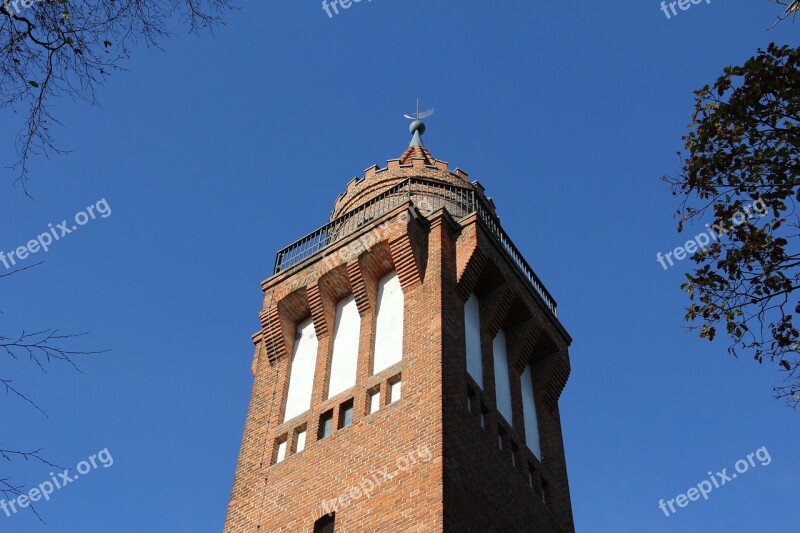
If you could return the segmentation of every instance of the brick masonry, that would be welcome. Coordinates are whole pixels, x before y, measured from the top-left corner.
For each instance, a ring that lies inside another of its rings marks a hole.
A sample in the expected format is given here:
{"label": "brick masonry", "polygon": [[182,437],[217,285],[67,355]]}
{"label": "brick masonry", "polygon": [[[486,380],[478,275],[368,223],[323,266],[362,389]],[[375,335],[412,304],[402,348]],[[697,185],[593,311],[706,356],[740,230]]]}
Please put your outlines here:
{"label": "brick masonry", "polygon": [[[336,532],[525,531],[574,532],[558,405],[558,400],[569,375],[569,336],[475,214],[455,220],[445,208],[424,215],[410,203],[400,206],[305,261],[264,281],[260,331],[254,335],[253,388],[225,526],[225,532],[312,532],[313,523],[327,512],[322,503],[344,496],[336,515]],[[378,279],[396,270],[405,296],[403,361],[373,376],[371,369]],[[356,387],[326,400],[336,302],[353,293],[362,319]],[[351,182],[333,214],[345,212],[411,175],[472,187],[461,170],[452,172],[424,151],[422,157],[390,162],[386,170],[369,169],[363,181]],[[283,419],[291,358],[297,323],[312,318],[320,343],[310,411],[284,423]],[[485,390],[481,392],[466,372],[463,304],[473,291],[480,298],[482,350]],[[507,334],[512,388],[513,428],[502,422],[495,409],[492,340],[501,327]],[[543,459],[541,463],[526,449],[519,376],[530,361],[533,371]],[[376,486],[368,498],[353,490],[384,469],[397,474]],[[335,432],[325,439],[317,440],[320,416],[332,411]],[[352,400],[354,407],[353,425],[336,430],[340,408]],[[402,379],[402,399],[388,405],[388,386],[397,379]],[[368,394],[381,391],[381,410],[368,415]],[[407,459],[424,447],[430,459],[407,466]],[[275,465],[277,445],[284,440],[288,442],[286,459]],[[306,430],[306,449],[296,454],[297,433]],[[503,451],[498,444],[501,431],[505,433]]]}

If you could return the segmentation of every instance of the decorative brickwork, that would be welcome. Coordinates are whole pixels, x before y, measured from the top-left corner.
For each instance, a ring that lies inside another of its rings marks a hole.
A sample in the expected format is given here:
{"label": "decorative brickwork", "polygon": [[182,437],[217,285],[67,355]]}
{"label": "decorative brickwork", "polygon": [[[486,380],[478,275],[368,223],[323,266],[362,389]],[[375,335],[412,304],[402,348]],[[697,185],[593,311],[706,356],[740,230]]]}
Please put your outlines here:
{"label": "decorative brickwork", "polygon": [[[569,336],[476,214],[454,219],[445,207],[424,213],[409,201],[373,220],[310,257],[264,281],[260,331],[254,335],[253,388],[225,528],[225,532],[311,532],[315,521],[335,509],[336,532],[522,531],[567,532],[574,531],[557,401],[569,377]],[[345,213],[406,178],[416,176],[473,188],[462,171],[451,172],[421,147],[411,147],[401,160],[389,162],[386,169],[371,168],[337,200],[334,217]],[[376,375],[372,374],[378,279],[396,270],[404,293],[403,360]],[[356,386],[326,400],[332,350],[333,327],[337,301],[353,293],[361,320]],[[283,418],[297,324],[312,317],[319,345],[310,411],[284,422]],[[499,419],[495,406],[492,340],[501,328],[507,335],[513,418],[506,424]],[[484,390],[480,390],[466,372],[464,304],[473,292],[480,298],[480,321]],[[540,435],[541,461],[526,447],[520,377],[529,363],[532,370]],[[332,417],[332,435],[320,439],[320,420]],[[339,428],[343,411],[353,403],[352,425]],[[286,458],[276,464],[278,443],[286,441]],[[369,398],[379,392],[380,408],[374,413]],[[305,430],[305,448],[297,453],[297,436]],[[413,460],[422,446],[430,455],[429,460]],[[395,382],[400,399],[390,404],[390,390]]]}

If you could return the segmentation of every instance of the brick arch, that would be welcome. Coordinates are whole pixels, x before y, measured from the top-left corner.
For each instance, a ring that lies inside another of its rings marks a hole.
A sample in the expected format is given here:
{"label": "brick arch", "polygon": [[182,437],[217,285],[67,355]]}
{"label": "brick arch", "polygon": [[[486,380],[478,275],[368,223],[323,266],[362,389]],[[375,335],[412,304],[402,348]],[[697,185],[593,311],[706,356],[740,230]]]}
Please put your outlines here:
{"label": "brick arch", "polygon": [[259,336],[264,346],[268,361],[272,364],[285,355],[289,354],[293,348],[297,324],[312,315],[308,300],[307,291],[305,287],[293,291],[289,294],[284,296],[277,301],[273,301],[275,294],[274,292],[265,297],[265,307],[259,314],[262,329]]}
{"label": "brick arch", "polygon": [[507,286],[501,286],[490,294],[480,297],[480,308],[482,328],[492,340],[503,327],[509,312],[514,303],[515,297],[513,290]]}
{"label": "brick arch", "polygon": [[405,211],[397,217],[397,223],[407,224],[407,231],[402,232],[399,236],[389,242],[390,251],[403,291],[407,293],[417,286],[421,285],[425,275],[427,248],[427,233],[412,217],[412,211]]}
{"label": "brick arch", "polygon": [[557,407],[558,401],[568,380],[571,370],[568,353],[568,349],[564,343],[560,341],[559,337],[553,330],[551,324],[545,324],[543,335],[546,339],[547,345],[551,351],[539,361],[537,371],[542,375],[538,386],[548,406],[554,411]]}
{"label": "brick arch", "polygon": [[526,366],[534,360],[537,349],[541,344],[544,333],[542,326],[532,315],[511,330],[509,342],[512,346],[513,360],[512,365],[518,373],[524,372]]}
{"label": "brick arch", "polygon": [[[311,288],[315,290],[309,292],[309,298],[312,310],[312,316],[316,312],[319,316],[319,321],[325,324],[326,333],[333,330],[335,319],[336,306],[339,301],[353,293],[353,288],[350,279],[347,265],[342,264],[324,274],[317,283]],[[320,296],[316,297],[316,301],[312,300],[312,292],[315,292]],[[315,318],[315,325],[317,322],[317,318]]]}
{"label": "brick arch", "polygon": [[481,302],[481,321],[486,341],[493,340],[501,329],[507,334],[509,367],[516,375],[521,375],[528,363],[532,363],[535,376],[536,395],[542,399],[542,404],[537,403],[537,409],[547,408],[553,410],[557,408],[558,399],[566,384],[570,371],[566,346],[543,315],[542,310],[531,301],[527,302],[514,291],[520,289],[513,280],[506,281],[502,270],[488,257],[477,257],[472,266],[473,258],[468,262],[459,285],[459,294],[462,298],[477,293]]}
{"label": "brick arch", "polygon": [[278,310],[277,304],[266,311],[262,311],[259,316],[262,324],[262,339],[268,359],[272,365],[273,363],[286,353],[286,349],[285,336],[280,325],[281,321]]}
{"label": "brick arch", "polygon": [[457,283],[457,292],[464,302],[474,293],[481,299],[487,297],[491,297],[496,290],[507,283],[507,278],[501,269],[492,261],[491,257],[486,254],[479,248],[475,248],[472,255],[459,275]]}
{"label": "brick arch", "polygon": [[551,325],[538,307],[528,307],[529,315],[520,328],[520,334],[514,342],[518,343],[517,349],[520,360],[518,363],[521,370],[529,363],[534,363],[562,350],[564,346],[552,329]]}
{"label": "brick arch", "polygon": [[319,338],[328,334],[332,326],[327,319],[326,315],[324,302],[325,298],[318,283],[314,283],[307,288],[308,304],[310,312],[315,328],[317,337]]}
{"label": "brick arch", "polygon": [[326,511],[321,504],[319,506],[315,507],[313,515],[313,520],[311,520],[315,523],[324,516],[325,516],[331,513],[326,512]]}
{"label": "brick arch", "polygon": [[362,271],[360,260],[358,260],[347,264],[347,275],[360,316],[363,318],[371,306],[366,283]]}
{"label": "brick arch", "polygon": [[377,295],[378,281],[387,274],[397,269],[393,260],[391,251],[388,243],[384,241],[373,246],[371,250],[361,255],[357,261],[359,276],[363,285],[363,292],[367,305],[374,309],[377,304]]}
{"label": "brick arch", "polygon": [[[363,371],[371,371],[373,362],[375,335],[375,325],[377,318],[377,301],[379,280],[391,272],[397,271],[388,242],[384,241],[372,247],[368,252],[361,255],[357,262],[361,288],[367,304],[364,311],[368,309],[372,310],[368,327],[369,331],[367,341],[361,348],[359,359],[365,361],[369,370],[359,370]],[[405,293],[406,289],[401,280],[401,287]]]}
{"label": "brick arch", "polygon": [[[534,375],[534,380],[537,397],[541,398],[550,410],[556,409],[559,397],[565,386],[571,371],[566,346],[560,342],[551,325],[540,316],[534,316],[515,329],[513,340],[508,341],[514,345],[513,362],[508,363],[521,375],[527,365],[531,364]],[[541,412],[542,406],[537,401],[537,407]]]}
{"label": "brick arch", "polygon": [[487,261],[487,257],[479,248],[475,248],[473,252],[462,271],[457,274],[457,289],[461,299],[465,302],[469,299],[470,295],[474,292],[480,276],[483,272]]}
{"label": "brick arch", "polygon": [[571,372],[571,368],[568,356],[566,351],[560,351],[553,356],[548,369],[549,370],[546,383],[544,389],[545,401],[552,410],[556,409],[560,396],[564,389]]}
{"label": "brick arch", "polygon": [[[265,329],[265,336],[272,336],[271,341],[278,347],[282,346],[283,350],[276,357],[291,354],[293,349],[296,336],[297,325],[304,320],[313,316],[309,300],[309,290],[306,286],[291,293],[278,302],[269,312],[270,317],[277,317],[278,321],[271,321],[271,327]],[[315,321],[315,330],[319,327]]]}

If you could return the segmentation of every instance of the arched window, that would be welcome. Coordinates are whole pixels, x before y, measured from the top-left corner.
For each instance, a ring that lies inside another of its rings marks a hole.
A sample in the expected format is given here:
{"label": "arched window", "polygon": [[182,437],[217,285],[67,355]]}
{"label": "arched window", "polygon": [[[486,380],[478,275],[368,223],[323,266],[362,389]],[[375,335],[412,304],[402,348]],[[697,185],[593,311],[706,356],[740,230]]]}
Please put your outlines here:
{"label": "arched window", "polygon": [[510,386],[506,337],[504,331],[500,330],[494,340],[493,345],[493,353],[495,380],[495,388],[497,409],[509,425],[513,423],[511,401],[511,391]]}
{"label": "arched window", "polygon": [[381,279],[378,284],[377,309],[375,336],[374,368],[372,373],[377,373],[397,363],[402,360],[403,344],[404,295],[396,272],[392,272]]}
{"label": "arched window", "polygon": [[312,319],[308,319],[298,325],[296,338],[293,351],[289,380],[289,386],[284,417],[284,421],[288,420],[305,412],[310,409],[315,369],[317,356],[318,342]]}
{"label": "arched window", "polygon": [[328,393],[328,399],[356,385],[357,362],[358,358],[361,320],[354,297],[350,295],[337,304],[333,337],[333,350],[331,362],[331,369]]}
{"label": "arched window", "polygon": [[481,351],[480,319],[479,308],[479,301],[476,295],[472,294],[465,304],[464,309],[465,334],[466,348],[466,360],[467,370],[470,376],[475,380],[479,387],[483,388],[483,369]]}
{"label": "arched window", "polygon": [[534,391],[532,370],[529,364],[521,376],[521,385],[526,444],[533,454],[541,461],[541,456],[539,432]]}

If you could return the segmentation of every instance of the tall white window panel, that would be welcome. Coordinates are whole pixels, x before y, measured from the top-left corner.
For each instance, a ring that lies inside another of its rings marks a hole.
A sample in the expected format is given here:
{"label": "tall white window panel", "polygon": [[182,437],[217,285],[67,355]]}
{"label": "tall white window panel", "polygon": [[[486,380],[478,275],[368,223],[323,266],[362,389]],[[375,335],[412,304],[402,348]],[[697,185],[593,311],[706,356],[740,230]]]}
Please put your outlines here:
{"label": "tall white window panel", "polygon": [[505,333],[501,330],[494,339],[493,344],[493,353],[495,380],[496,401],[498,410],[500,413],[509,424],[513,424],[512,413],[510,383],[509,379],[508,362],[506,339]]}
{"label": "tall white window panel", "polygon": [[294,346],[292,360],[284,421],[288,420],[305,412],[310,409],[318,346],[318,341],[312,320],[310,319],[301,323],[298,327],[298,333]]}
{"label": "tall white window panel", "polygon": [[526,444],[533,454],[541,461],[540,440],[533,383],[531,366],[529,364],[521,376],[521,387],[524,416],[525,432]]}
{"label": "tall white window panel", "polygon": [[374,373],[377,373],[397,363],[402,361],[404,297],[398,276],[395,271],[380,279],[378,286],[376,328],[375,335]]}
{"label": "tall white window panel", "polygon": [[333,351],[331,363],[331,370],[328,394],[328,399],[354,386],[356,382],[357,365],[359,345],[361,320],[354,297],[350,296],[339,302],[336,311],[333,339]]}
{"label": "tall white window panel", "polygon": [[481,354],[480,318],[479,311],[479,301],[476,295],[472,294],[465,304],[464,310],[465,314],[466,361],[468,373],[477,383],[483,389],[483,370]]}

